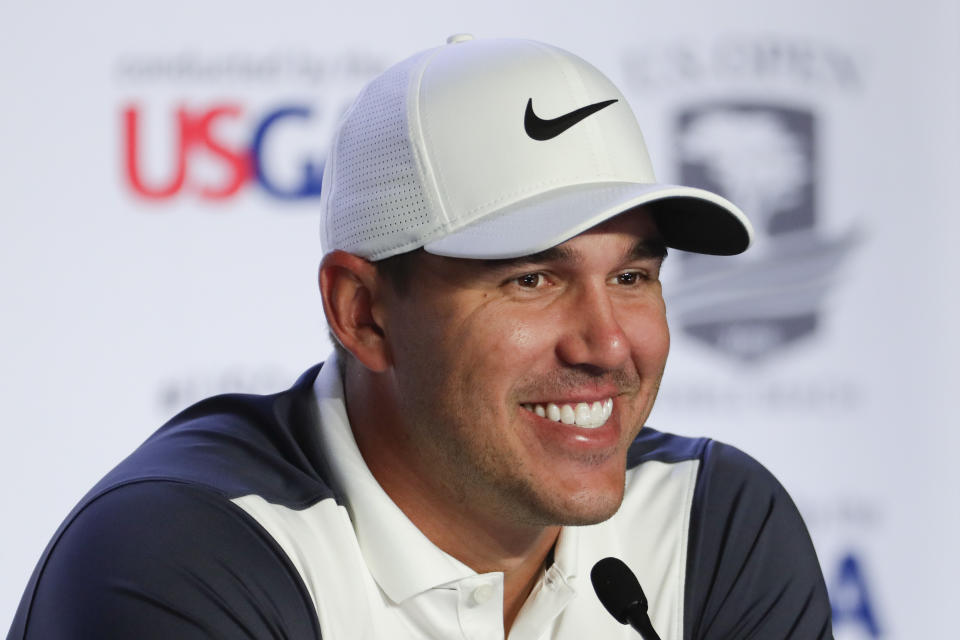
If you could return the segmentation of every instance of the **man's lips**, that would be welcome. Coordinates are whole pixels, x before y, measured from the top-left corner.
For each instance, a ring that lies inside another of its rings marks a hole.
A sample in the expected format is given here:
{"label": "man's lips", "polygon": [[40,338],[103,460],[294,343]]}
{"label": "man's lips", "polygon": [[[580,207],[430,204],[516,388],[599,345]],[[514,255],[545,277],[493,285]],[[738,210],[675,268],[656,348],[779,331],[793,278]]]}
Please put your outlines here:
{"label": "man's lips", "polygon": [[533,403],[525,403],[521,405],[525,410],[552,421],[587,429],[596,429],[604,425],[612,414],[613,408],[613,398],[607,398],[590,402],[573,402],[569,403],[559,402]]}

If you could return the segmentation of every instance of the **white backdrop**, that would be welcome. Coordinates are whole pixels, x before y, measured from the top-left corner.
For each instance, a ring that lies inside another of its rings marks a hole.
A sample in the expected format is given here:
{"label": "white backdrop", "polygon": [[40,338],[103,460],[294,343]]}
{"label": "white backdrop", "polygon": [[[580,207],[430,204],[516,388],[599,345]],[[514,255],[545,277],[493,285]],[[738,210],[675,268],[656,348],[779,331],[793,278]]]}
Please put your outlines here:
{"label": "white backdrop", "polygon": [[[329,130],[345,103],[365,80],[388,64],[457,32],[537,38],[572,50],[600,67],[622,87],[643,125],[660,179],[697,181],[732,196],[759,224],[757,251],[722,267],[673,254],[665,276],[675,345],[651,425],[730,441],[761,459],[790,489],[808,520],[834,600],[837,638],[949,638],[948,618],[957,596],[957,484],[950,471],[960,415],[954,405],[958,257],[951,244],[960,231],[950,190],[960,167],[959,14],[952,0],[899,3],[810,1],[781,6],[757,0],[704,3],[594,2],[490,2],[462,9],[443,2],[374,3],[359,9],[293,0],[278,3],[170,1],[147,7],[93,0],[70,5],[40,2],[1,6],[0,197],[0,370],[5,417],[0,460],[4,543],[0,548],[0,628],[9,623],[33,565],[62,517],[90,485],[178,409],[215,391],[276,391],[329,351],[314,279],[320,252],[308,160],[320,167]],[[182,184],[176,177],[180,150],[185,149]]]}

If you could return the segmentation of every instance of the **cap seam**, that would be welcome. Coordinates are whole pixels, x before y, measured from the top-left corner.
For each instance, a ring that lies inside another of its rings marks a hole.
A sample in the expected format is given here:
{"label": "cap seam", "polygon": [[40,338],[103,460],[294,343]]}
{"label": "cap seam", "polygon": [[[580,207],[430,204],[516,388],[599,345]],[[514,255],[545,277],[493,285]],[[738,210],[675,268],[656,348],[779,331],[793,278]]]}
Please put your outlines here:
{"label": "cap seam", "polygon": [[411,112],[415,114],[415,124],[418,134],[418,144],[412,145],[417,167],[421,174],[424,191],[430,199],[434,209],[434,217],[442,228],[450,227],[450,223],[444,200],[441,194],[440,183],[441,179],[439,175],[440,167],[433,164],[428,147],[429,131],[430,127],[423,117],[420,107],[420,100],[423,84],[423,79],[428,67],[444,48],[452,45],[441,45],[425,56],[424,60],[418,69],[413,83],[413,89],[408,96],[408,135],[413,142],[413,132],[414,122],[410,116]]}
{"label": "cap seam", "polygon": [[[325,245],[330,243],[332,238],[331,229],[333,217],[330,213],[332,202],[333,188],[336,184],[336,177],[339,154],[335,152],[342,134],[343,124],[354,110],[361,97],[366,93],[366,87],[364,87],[347,110],[343,114],[336,126],[334,135],[328,147],[325,162],[322,183],[320,209],[323,218],[321,230],[321,249],[325,252],[329,250]],[[329,184],[328,188],[322,187]]]}
{"label": "cap seam", "polygon": [[[572,96],[578,102],[582,103],[588,101],[590,97],[579,70],[574,67],[567,56],[575,58],[574,54],[554,47],[549,47],[542,43],[534,42],[534,44],[546,53],[548,58],[556,64],[565,80]],[[608,162],[601,162],[599,156],[599,143],[597,132],[599,126],[595,120],[585,123],[589,128],[590,152],[596,172],[609,173],[611,169]],[[560,50],[566,55],[560,55]]]}

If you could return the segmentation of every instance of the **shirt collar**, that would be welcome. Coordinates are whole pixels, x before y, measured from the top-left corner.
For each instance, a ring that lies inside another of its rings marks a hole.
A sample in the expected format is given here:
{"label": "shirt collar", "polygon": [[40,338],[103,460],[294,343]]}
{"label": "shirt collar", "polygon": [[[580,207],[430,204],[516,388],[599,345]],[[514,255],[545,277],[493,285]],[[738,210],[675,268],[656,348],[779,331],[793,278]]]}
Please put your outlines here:
{"label": "shirt collar", "polygon": [[340,490],[351,518],[360,548],[370,572],[380,587],[393,602],[399,603],[424,591],[475,575],[474,571],[433,544],[407,517],[379,485],[365,463],[357,447],[347,415],[342,382],[335,354],[320,369],[314,385],[320,420],[320,437],[328,457],[334,483]]}
{"label": "shirt collar", "polygon": [[581,527],[568,526],[562,528],[554,549],[554,564],[565,582],[572,587],[579,573],[579,551],[581,532]]}

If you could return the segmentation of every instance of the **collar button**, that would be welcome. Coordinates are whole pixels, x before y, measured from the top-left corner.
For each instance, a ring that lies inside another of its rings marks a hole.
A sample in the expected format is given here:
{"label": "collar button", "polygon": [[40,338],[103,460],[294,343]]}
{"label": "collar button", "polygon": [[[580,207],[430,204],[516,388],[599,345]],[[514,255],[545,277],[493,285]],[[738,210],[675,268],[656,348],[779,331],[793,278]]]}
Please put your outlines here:
{"label": "collar button", "polygon": [[474,589],[471,595],[473,602],[477,605],[482,605],[489,601],[494,594],[494,587],[488,583],[484,583]]}

